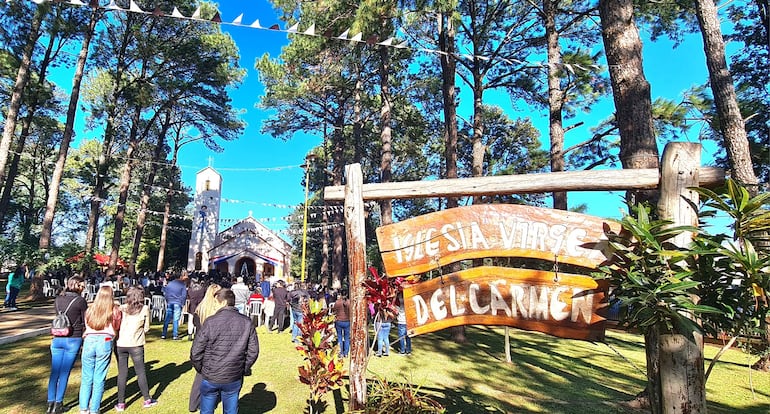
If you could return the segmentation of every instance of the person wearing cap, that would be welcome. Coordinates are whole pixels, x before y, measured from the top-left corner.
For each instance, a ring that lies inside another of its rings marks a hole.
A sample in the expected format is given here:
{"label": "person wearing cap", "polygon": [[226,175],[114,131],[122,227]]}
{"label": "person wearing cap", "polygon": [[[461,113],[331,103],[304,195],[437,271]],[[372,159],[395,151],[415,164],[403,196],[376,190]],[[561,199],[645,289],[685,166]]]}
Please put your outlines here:
{"label": "person wearing cap", "polygon": [[235,308],[242,314],[246,315],[246,304],[248,300],[251,293],[250,289],[245,285],[243,277],[237,277],[236,283],[232,285],[230,289],[231,289],[235,296]]}

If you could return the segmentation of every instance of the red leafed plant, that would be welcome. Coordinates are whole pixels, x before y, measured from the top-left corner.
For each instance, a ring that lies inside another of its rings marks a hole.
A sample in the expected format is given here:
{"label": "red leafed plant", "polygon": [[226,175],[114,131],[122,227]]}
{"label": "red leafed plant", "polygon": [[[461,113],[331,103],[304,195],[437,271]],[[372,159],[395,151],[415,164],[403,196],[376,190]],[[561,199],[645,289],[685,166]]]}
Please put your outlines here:
{"label": "red leafed plant", "polygon": [[386,276],[380,277],[376,268],[370,266],[369,270],[373,278],[362,282],[366,290],[365,296],[368,303],[374,307],[374,314],[378,316],[381,315],[389,319],[395,318],[398,313],[398,306],[396,303],[397,295],[401,292],[404,279],[400,277],[390,279]]}
{"label": "red leafed plant", "polygon": [[303,305],[304,320],[297,325],[301,333],[298,337],[299,343],[296,348],[302,355],[304,359],[304,364],[298,367],[300,381],[310,386],[309,413],[324,412],[325,405],[321,400],[322,395],[331,389],[337,388],[343,385],[343,362],[339,356],[338,345],[334,345],[334,317],[328,314],[319,301],[312,300]]}

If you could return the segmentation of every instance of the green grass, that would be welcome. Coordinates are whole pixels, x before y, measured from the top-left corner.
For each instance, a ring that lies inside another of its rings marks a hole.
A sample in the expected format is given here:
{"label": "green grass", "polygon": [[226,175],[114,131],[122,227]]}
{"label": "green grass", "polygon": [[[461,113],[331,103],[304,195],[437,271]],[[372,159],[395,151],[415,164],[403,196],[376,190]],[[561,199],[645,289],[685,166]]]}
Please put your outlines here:
{"label": "green grass", "polygon": [[[634,412],[623,408],[621,402],[629,399],[644,387],[644,354],[640,336],[610,331],[606,344],[559,339],[536,333],[512,330],[512,364],[505,363],[502,328],[468,327],[468,344],[461,345],[448,341],[444,333],[424,335],[413,339],[414,354],[404,357],[391,350],[390,357],[370,358],[368,376],[380,375],[394,381],[405,381],[419,387],[445,405],[448,413],[623,413]],[[298,381],[296,367],[302,362],[290,342],[290,334],[269,334],[259,327],[260,354],[252,376],[246,378],[240,400],[240,413],[302,413],[310,390]],[[160,325],[155,324],[149,334],[146,355],[151,393],[161,404],[148,410],[143,409],[135,377],[129,380],[126,413],[185,413],[194,372],[188,360],[190,341],[159,340]],[[49,367],[49,338],[44,336],[0,347],[0,413],[40,413],[44,411]],[[707,386],[709,413],[770,413],[770,373],[749,372],[747,366],[752,360],[738,350],[730,350],[718,363]],[[77,393],[80,381],[80,366],[78,361],[70,378],[65,403],[71,413],[77,413]],[[116,401],[116,362],[112,360],[102,407],[104,412],[110,412]],[[347,389],[329,395],[327,413],[343,413],[347,406]],[[717,351],[715,346],[706,346],[707,364]]]}

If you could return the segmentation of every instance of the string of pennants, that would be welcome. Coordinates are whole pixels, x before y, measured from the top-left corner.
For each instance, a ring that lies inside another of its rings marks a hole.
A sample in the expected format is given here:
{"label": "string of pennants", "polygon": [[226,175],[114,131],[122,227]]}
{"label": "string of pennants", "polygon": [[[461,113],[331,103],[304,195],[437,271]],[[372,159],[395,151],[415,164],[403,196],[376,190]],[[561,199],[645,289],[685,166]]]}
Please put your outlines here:
{"label": "string of pennants", "polygon": [[[272,222],[289,221],[293,218],[302,217],[302,213],[296,213],[280,217],[251,218],[257,221],[267,223]],[[114,202],[114,201],[92,196],[88,200],[94,200],[106,205],[115,206],[121,205],[121,203]],[[186,220],[192,220],[193,216],[170,213],[168,218]],[[223,224],[234,223],[244,220],[242,218],[220,218],[219,222]],[[144,213],[155,216],[163,216],[166,212],[144,209]],[[333,211],[342,212],[344,206],[312,206],[322,208],[327,207]],[[138,205],[135,203],[127,203],[122,205],[135,211],[140,210]],[[313,212],[308,214],[308,217],[313,219],[322,218],[324,213]]]}
{"label": "string of pennants", "polygon": [[[344,226],[344,223],[331,223],[318,226],[308,226],[307,231],[309,233],[315,233],[320,232],[325,230],[329,230],[334,228]],[[279,233],[287,235],[299,235],[303,233],[303,229],[279,229],[275,230],[270,230],[274,233]],[[174,226],[167,226],[167,229],[180,232],[191,232],[191,229],[182,227]],[[152,226],[159,227],[163,224],[151,221],[146,223],[147,226]]]}
{"label": "string of pennants", "polygon": [[[219,11],[215,12],[214,16],[208,19],[201,16],[201,8],[197,8],[191,16],[184,16],[176,6],[170,14],[166,13],[158,5],[151,11],[144,10],[136,4],[134,0],[130,0],[128,9],[118,6],[115,0],[111,0],[107,6],[101,6],[98,0],[90,0],[86,2],[79,0],[30,0],[37,4],[41,4],[47,1],[55,3],[64,3],[76,6],[82,6],[149,15],[188,20],[209,22],[219,24],[255,29],[267,30],[289,34],[301,35],[327,38],[327,39],[390,47],[440,55],[449,55],[444,51],[422,47],[411,47],[408,41],[399,40],[395,37],[389,37],[383,40],[377,35],[365,36],[362,32],[354,33],[350,28],[337,35],[330,30],[326,30],[321,33],[318,32],[315,23],[311,23],[302,30],[299,22],[281,29],[278,23],[267,26],[263,26],[258,19],[249,24],[243,22],[244,14],[240,14],[233,21],[223,21]],[[454,53],[453,56],[460,59],[499,60],[511,65],[524,65],[543,68],[548,66],[548,62],[530,62],[513,58],[493,57],[471,54]],[[559,63],[559,65],[574,73],[576,69],[586,71],[590,67],[598,70],[599,65],[584,65]]]}

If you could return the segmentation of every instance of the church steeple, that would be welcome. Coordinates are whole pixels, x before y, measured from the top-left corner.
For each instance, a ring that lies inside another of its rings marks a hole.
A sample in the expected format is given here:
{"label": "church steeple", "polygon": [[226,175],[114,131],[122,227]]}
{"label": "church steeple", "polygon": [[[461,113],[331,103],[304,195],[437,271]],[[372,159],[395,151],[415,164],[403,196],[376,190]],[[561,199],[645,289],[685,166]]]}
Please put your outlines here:
{"label": "church steeple", "polygon": [[194,211],[188,255],[187,269],[204,271],[208,272],[209,262],[209,251],[213,246],[217,235],[220,211],[222,177],[210,165],[197,173],[196,178],[196,193],[194,203]]}

